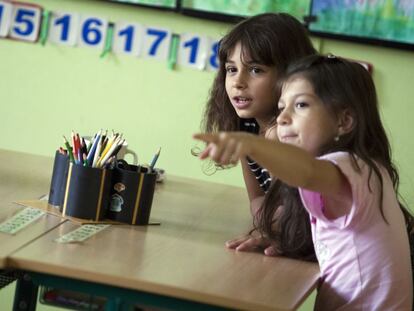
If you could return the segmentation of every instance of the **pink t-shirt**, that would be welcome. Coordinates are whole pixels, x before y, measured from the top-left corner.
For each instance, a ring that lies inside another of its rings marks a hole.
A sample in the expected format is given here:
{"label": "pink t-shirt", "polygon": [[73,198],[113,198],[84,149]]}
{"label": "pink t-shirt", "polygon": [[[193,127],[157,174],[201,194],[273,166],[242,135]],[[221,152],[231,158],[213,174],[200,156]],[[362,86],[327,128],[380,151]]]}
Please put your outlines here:
{"label": "pink t-shirt", "polygon": [[383,211],[388,224],[383,220],[379,207],[379,197],[380,185],[379,180],[373,172],[370,179],[370,189],[368,185],[369,167],[361,160],[357,160],[362,172],[354,170],[350,155],[345,152],[336,152],[320,157],[335,164],[347,178],[352,190],[353,202],[349,214],[339,218],[331,220],[324,216],[324,199],[320,193],[311,192],[303,188],[299,190],[304,205],[310,214],[313,240],[321,272],[321,283],[319,288],[314,310],[411,310],[413,301],[413,286],[408,237],[403,216],[398,204],[391,180],[385,169],[381,169],[383,181]]}

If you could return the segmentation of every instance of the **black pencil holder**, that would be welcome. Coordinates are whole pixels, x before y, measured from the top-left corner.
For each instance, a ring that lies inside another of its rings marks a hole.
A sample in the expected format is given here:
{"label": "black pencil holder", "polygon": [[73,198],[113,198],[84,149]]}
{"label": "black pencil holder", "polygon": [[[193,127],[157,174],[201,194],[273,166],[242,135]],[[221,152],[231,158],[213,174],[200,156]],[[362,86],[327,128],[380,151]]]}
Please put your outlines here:
{"label": "black pencil holder", "polygon": [[117,166],[113,171],[111,190],[111,202],[108,209],[107,218],[117,221],[135,225],[147,225],[149,221],[156,181],[156,173],[147,168],[133,165],[128,165],[122,168]]}
{"label": "black pencil holder", "polygon": [[86,167],[82,165],[70,163],[69,165],[66,189],[62,213],[63,216],[69,216],[84,219],[96,221],[102,220],[105,216],[110,198],[110,191],[112,170],[98,168]]}
{"label": "black pencil holder", "polygon": [[66,185],[69,163],[69,157],[56,151],[54,162],[52,175],[50,189],[49,194],[48,203],[52,205],[57,206],[61,209],[63,205]]}

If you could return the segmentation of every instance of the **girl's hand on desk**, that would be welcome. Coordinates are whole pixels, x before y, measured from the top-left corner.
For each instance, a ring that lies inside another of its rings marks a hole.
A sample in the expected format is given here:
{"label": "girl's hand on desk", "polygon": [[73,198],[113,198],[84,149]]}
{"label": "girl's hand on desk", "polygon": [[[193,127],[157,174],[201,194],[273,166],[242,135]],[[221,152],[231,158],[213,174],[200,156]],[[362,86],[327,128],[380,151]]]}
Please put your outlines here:
{"label": "girl's hand on desk", "polygon": [[264,255],[269,256],[278,256],[279,254],[276,249],[273,243],[268,238],[262,237],[256,237],[251,235],[247,235],[242,237],[230,240],[225,243],[226,247],[230,249],[233,249],[237,251],[244,251],[248,252],[259,251],[257,250],[263,251]]}

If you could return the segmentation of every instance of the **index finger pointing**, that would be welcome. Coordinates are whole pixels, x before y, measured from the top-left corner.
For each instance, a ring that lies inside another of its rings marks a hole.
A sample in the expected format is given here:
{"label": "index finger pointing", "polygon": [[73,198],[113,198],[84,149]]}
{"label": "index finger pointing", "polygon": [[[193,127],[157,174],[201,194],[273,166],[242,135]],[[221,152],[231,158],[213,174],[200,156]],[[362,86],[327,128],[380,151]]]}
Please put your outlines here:
{"label": "index finger pointing", "polygon": [[196,133],[198,134],[194,134],[193,137],[195,139],[203,141],[207,143],[213,142],[212,143],[218,142],[217,141],[217,136],[216,134],[206,133]]}

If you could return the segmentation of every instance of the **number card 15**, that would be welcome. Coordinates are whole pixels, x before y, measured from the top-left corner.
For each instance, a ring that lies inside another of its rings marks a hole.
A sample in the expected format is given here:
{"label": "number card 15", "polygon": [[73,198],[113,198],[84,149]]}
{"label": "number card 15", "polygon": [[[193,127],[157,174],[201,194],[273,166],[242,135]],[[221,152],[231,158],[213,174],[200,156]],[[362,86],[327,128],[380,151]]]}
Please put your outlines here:
{"label": "number card 15", "polygon": [[38,39],[42,15],[42,9],[40,6],[18,2],[10,2],[0,1],[0,37],[8,37],[19,40],[34,42]]}

